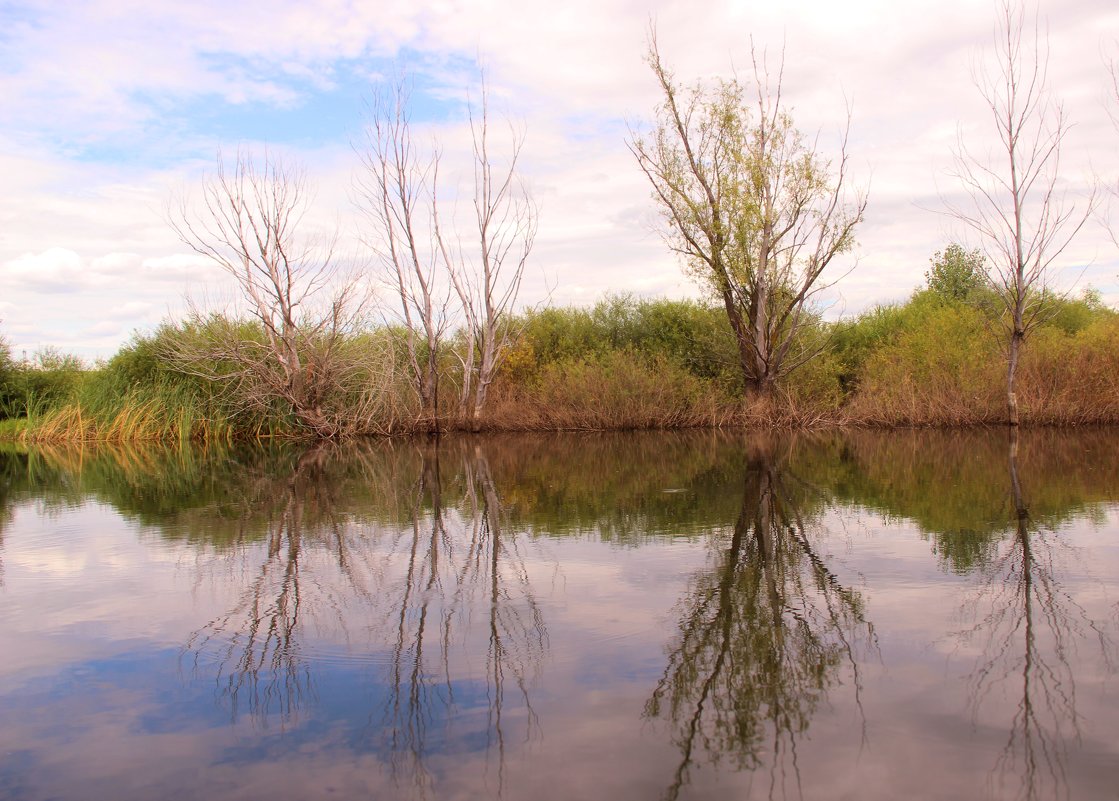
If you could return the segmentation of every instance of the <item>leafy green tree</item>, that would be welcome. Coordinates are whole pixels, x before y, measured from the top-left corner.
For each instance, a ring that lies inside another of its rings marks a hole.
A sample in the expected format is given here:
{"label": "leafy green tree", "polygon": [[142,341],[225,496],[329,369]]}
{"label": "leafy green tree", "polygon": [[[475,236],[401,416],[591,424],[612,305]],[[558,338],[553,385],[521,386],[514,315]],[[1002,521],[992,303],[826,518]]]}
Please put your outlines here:
{"label": "leafy green tree", "polygon": [[765,63],[753,54],[753,79],[747,84],[736,78],[709,85],[681,86],[661,59],[654,33],[650,34],[648,60],[662,92],[655,129],[648,136],[632,135],[629,146],[648,180],[665,219],[664,234],[671,248],[683,257],[690,273],[722,301],[737,343],[739,362],[748,388],[760,397],[771,394],[778,380],[821,353],[827,338],[813,335],[818,329],[813,300],[831,284],[824,275],[833,260],[853,247],[855,227],[862,221],[867,199],[861,192],[848,199],[848,158],[845,133],[836,168],[797,127],[782,103],[780,67],[774,82]]}
{"label": "leafy green tree", "polygon": [[968,250],[956,243],[951,243],[944,249],[936,252],[930,261],[931,267],[925,274],[928,289],[939,297],[951,301],[962,302],[973,298],[975,294],[985,283],[985,270],[983,253],[980,249]]}

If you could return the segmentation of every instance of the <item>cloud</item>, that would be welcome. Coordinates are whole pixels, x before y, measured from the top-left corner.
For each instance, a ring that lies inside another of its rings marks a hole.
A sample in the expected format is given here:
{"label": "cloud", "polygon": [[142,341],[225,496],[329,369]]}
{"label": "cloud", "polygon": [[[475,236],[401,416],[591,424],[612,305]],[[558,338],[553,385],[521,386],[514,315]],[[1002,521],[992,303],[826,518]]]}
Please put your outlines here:
{"label": "cloud", "polygon": [[109,336],[114,337],[118,337],[126,333],[125,329],[117,322],[107,320],[96,324],[89,327],[82,332],[86,337],[100,338]]}
{"label": "cloud", "polygon": [[137,254],[129,253],[111,253],[95,258],[90,262],[90,271],[102,276],[115,276],[124,275],[134,271],[141,261],[141,257]]}
{"label": "cloud", "polygon": [[146,302],[130,301],[114,308],[109,311],[106,316],[115,319],[131,319],[144,316],[151,312],[153,308],[152,304]]}
{"label": "cloud", "polygon": [[0,273],[0,282],[25,288],[29,287],[40,292],[73,292],[78,290],[77,282],[83,280],[86,275],[82,268],[82,258],[75,252],[65,248],[55,247],[37,254],[28,253],[6,263]]}

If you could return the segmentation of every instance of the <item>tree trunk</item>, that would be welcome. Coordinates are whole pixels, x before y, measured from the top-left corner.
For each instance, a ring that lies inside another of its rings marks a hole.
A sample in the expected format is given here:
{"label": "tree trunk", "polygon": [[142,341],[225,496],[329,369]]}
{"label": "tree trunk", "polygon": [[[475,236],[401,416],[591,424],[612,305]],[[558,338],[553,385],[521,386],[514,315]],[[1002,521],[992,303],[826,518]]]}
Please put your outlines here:
{"label": "tree trunk", "polygon": [[733,294],[730,290],[726,289],[722,293],[728,320],[734,334],[738,350],[738,356],[744,380],[748,386],[753,379],[753,352],[745,322],[738,307]]}
{"label": "tree trunk", "polygon": [[423,424],[428,431],[438,430],[438,376],[435,365],[429,361],[420,382]]}
{"label": "tree trunk", "polygon": [[470,421],[470,430],[473,432],[480,432],[482,415],[486,397],[486,386],[479,382],[477,394]]}
{"label": "tree trunk", "polygon": [[773,376],[762,374],[747,380],[747,385],[748,393],[751,398],[756,400],[769,401],[774,397],[776,389],[776,382]]}
{"label": "tree trunk", "polygon": [[764,244],[760,254],[760,264],[755,282],[754,294],[748,310],[754,370],[754,374],[759,382],[771,375],[771,362],[768,313],[769,309],[769,289],[766,273],[768,269],[771,233],[771,225],[767,222],[765,226],[763,240]]}
{"label": "tree trunk", "polygon": [[1009,347],[1007,381],[1007,401],[1008,425],[1015,427],[1019,425],[1019,416],[1017,398],[1015,389],[1016,375],[1021,345],[1024,338],[1024,333],[1019,327],[1012,334]]}
{"label": "tree trunk", "polygon": [[465,420],[469,411],[471,398],[473,397],[475,365],[475,353],[476,341],[473,333],[468,333],[468,339],[462,359],[462,383],[458,405],[458,415],[461,420]]}

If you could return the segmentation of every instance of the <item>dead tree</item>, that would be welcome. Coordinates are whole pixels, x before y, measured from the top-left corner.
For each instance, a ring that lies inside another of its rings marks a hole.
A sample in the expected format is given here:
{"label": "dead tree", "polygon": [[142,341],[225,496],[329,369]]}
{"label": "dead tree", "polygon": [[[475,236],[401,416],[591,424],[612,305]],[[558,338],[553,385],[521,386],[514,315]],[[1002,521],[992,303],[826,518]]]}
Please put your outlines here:
{"label": "dead tree", "polygon": [[[426,420],[437,427],[439,388],[438,356],[453,320],[461,326],[462,340],[456,351],[463,370],[457,416],[473,428],[478,428],[489,390],[515,333],[509,325],[537,228],[536,208],[516,173],[525,135],[510,125],[510,144],[502,155],[495,155],[486,85],[482,79],[480,107],[469,107],[473,171],[473,231],[465,236],[453,214],[440,214],[440,151],[437,143],[423,156],[413,143],[407,82],[399,78],[390,90],[375,96],[362,159],[364,170],[358,185],[358,203],[371,225],[369,244],[381,254],[402,307],[407,357]],[[459,302],[453,309],[449,301],[452,296]]]}
{"label": "dead tree", "polygon": [[412,382],[420,400],[422,422],[432,430],[439,427],[439,356],[448,325],[449,283],[440,279],[446,268],[440,263],[441,250],[435,246],[432,221],[435,211],[440,153],[437,147],[421,155],[413,141],[410,114],[410,88],[406,79],[398,78],[389,86],[373,93],[363,147],[357,149],[363,169],[356,183],[356,204],[370,226],[364,243],[378,253],[401,306],[405,349]]}
{"label": "dead tree", "polygon": [[[1111,61],[1108,66],[1111,86],[1109,91],[1111,104],[1111,118],[1118,134],[1119,132],[1119,56]],[[1119,225],[1110,217],[1104,222],[1113,243],[1119,248]],[[1111,212],[1119,203],[1119,177],[1107,187],[1111,196]]]}
{"label": "dead tree", "polygon": [[177,338],[171,358],[178,368],[221,385],[233,409],[253,414],[271,414],[279,404],[291,415],[299,428],[315,436],[328,437],[369,429],[378,405],[383,354],[357,347],[349,335],[358,327],[368,299],[354,277],[343,275],[335,253],[336,235],[320,240],[303,233],[312,195],[305,172],[267,153],[260,160],[241,150],[230,167],[219,155],[215,172],[203,181],[200,204],[194,208],[184,194],[168,211],[169,222],[181,240],[194,251],[210,259],[233,278],[242,308],[253,325],[243,326],[234,315],[208,315],[195,310]]}
{"label": "dead tree", "polygon": [[986,278],[1001,300],[1004,312],[998,319],[1006,334],[1007,374],[1007,422],[1014,427],[1020,422],[1015,383],[1021,349],[1029,333],[1044,320],[1056,296],[1049,287],[1055,264],[1088,219],[1096,202],[1093,195],[1080,210],[1067,200],[1060,186],[1060,157],[1070,126],[1062,105],[1050,97],[1047,85],[1048,45],[1035,18],[1027,27],[1025,5],[1011,0],[1002,1],[994,35],[995,53],[994,66],[977,68],[973,80],[990,113],[997,133],[998,163],[969,149],[961,131],[955,150],[955,171],[967,197],[963,201],[946,200],[947,213],[976,234],[985,253]]}
{"label": "dead tree", "polygon": [[490,387],[516,333],[510,324],[538,226],[537,207],[518,176],[518,165],[525,136],[510,123],[508,145],[503,155],[495,154],[486,84],[483,78],[480,91],[480,106],[470,108],[470,124],[472,136],[475,240],[473,246],[465,246],[459,238],[452,238],[436,213],[436,238],[460,302],[465,342],[461,354],[463,377],[459,405],[460,416],[475,430],[479,427]]}

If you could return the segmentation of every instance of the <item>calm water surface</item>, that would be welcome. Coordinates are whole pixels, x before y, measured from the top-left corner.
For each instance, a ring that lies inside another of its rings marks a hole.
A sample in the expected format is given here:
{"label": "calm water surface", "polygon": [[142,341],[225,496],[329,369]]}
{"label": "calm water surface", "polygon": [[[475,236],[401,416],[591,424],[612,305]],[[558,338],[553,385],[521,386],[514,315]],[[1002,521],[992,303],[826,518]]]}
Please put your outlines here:
{"label": "calm water surface", "polygon": [[514,437],[229,450],[42,450],[0,453],[0,799],[678,799],[1119,798],[1119,432],[1024,432],[1015,446],[999,431],[960,434],[908,433],[780,437],[721,433]]}

